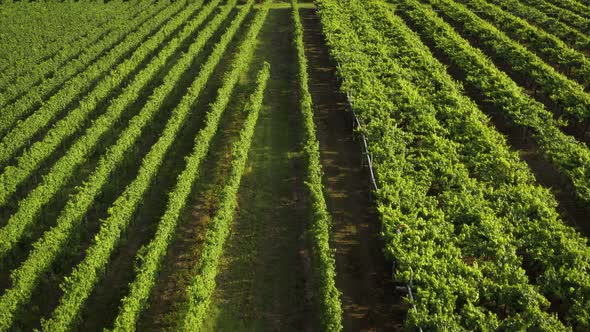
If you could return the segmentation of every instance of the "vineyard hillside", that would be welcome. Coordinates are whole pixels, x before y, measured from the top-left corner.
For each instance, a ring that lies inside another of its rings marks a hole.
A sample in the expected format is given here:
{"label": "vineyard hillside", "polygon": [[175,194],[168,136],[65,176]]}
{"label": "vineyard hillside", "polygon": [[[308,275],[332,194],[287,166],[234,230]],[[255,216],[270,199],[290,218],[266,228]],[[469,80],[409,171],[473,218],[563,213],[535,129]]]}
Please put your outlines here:
{"label": "vineyard hillside", "polygon": [[590,0],[0,0],[0,331],[432,331],[590,331]]}

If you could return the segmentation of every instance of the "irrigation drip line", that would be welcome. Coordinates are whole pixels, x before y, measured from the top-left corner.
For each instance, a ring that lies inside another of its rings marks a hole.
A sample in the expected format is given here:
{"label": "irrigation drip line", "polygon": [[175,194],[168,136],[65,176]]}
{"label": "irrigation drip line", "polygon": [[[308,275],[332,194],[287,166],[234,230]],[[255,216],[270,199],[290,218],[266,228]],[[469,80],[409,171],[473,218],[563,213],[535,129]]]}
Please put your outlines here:
{"label": "irrigation drip line", "polygon": [[[379,189],[376,182],[373,166],[373,159],[368,147],[368,141],[364,133],[362,125],[354,109],[353,104],[354,97],[350,91],[346,93],[345,110],[353,115],[353,133],[361,134],[360,135],[362,143],[361,146],[362,152],[366,157],[368,170],[369,169],[371,185],[376,192]],[[412,270],[410,282],[405,284],[405,287],[401,287],[401,289],[407,292],[412,303],[412,308],[416,311],[418,311],[414,303],[415,299],[412,292],[413,274]],[[392,266],[392,279],[395,279],[396,263],[395,259],[393,259]],[[416,326],[419,332],[423,332],[420,326]],[[337,67],[340,67],[339,62]],[[399,228],[397,233],[400,233]]]}

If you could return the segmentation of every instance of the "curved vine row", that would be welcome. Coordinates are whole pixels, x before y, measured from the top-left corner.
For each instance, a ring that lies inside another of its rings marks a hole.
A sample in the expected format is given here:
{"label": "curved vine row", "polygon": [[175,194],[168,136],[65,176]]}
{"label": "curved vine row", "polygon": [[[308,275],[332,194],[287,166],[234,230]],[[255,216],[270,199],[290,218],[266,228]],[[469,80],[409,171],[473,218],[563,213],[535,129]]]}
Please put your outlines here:
{"label": "curved vine row", "polygon": [[[574,289],[580,292],[575,300],[570,301],[569,324],[583,324],[584,303],[588,303],[587,285],[584,278],[588,273],[590,254],[584,240],[569,227],[564,226],[554,208],[555,202],[548,192],[534,184],[534,178],[514,153],[510,153],[500,135],[486,127],[487,120],[473,103],[462,97],[443,67],[427,55],[428,51],[409,31],[399,19],[388,24],[378,18],[380,8],[362,16],[363,8],[358,1],[349,1],[341,7],[332,1],[322,1],[321,12],[333,55],[338,61],[344,90],[354,94],[353,102],[369,140],[380,188],[377,193],[384,224],[384,234],[388,242],[387,253],[397,261],[397,277],[407,282],[414,281],[417,311],[410,310],[406,325],[429,329],[472,330],[522,329],[567,330],[555,317],[547,313],[549,303],[546,297],[537,292],[540,285],[546,296],[558,294],[567,301],[572,280],[565,277],[568,273],[580,277]],[[523,267],[529,271],[538,264],[545,267],[534,282],[539,286],[531,285]],[[575,261],[564,261],[550,255],[556,252],[567,252]],[[504,305],[504,315],[496,317],[494,305]],[[531,300],[527,304],[513,300],[523,296]],[[522,202],[507,207],[506,199]],[[561,276],[554,275],[556,270],[563,271]],[[519,217],[514,223],[508,216]],[[519,297],[510,292],[522,292]]]}
{"label": "curved vine row", "polygon": [[439,1],[431,0],[428,1],[435,8],[441,11],[441,16],[447,18],[461,29],[463,35],[470,37],[484,48],[486,53],[502,63],[510,67],[511,72],[516,73],[526,81],[530,78],[535,85],[534,90],[539,89],[552,102],[556,113],[564,112],[572,121],[583,121],[590,118],[590,94],[584,92],[583,87],[558,72],[524,47],[509,38],[495,27],[477,16],[464,6],[449,0],[443,0]]}
{"label": "curved vine row", "polygon": [[551,35],[506,12],[494,5],[481,0],[457,0],[457,2],[462,3],[476,12],[480,16],[491,22],[502,31],[517,41],[524,44],[538,55],[553,65],[567,76],[575,80],[585,88],[583,89],[588,89],[590,84],[590,59],[578,52],[568,47],[565,43]]}

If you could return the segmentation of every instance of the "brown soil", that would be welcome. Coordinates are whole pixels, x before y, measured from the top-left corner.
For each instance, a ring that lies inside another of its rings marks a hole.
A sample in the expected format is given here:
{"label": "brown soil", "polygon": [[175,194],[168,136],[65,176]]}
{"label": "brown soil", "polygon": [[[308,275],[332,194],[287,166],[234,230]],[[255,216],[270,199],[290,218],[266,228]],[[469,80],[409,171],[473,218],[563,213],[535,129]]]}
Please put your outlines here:
{"label": "brown soil", "polygon": [[533,173],[538,183],[546,188],[550,188],[558,203],[558,210],[563,219],[570,225],[587,236],[590,236],[590,223],[588,217],[590,214],[590,207],[584,205],[577,197],[574,189],[569,179],[565,176],[552,164],[543,157],[542,154],[530,133],[524,131],[509,124],[501,115],[496,113],[491,105],[487,105],[478,101],[483,110],[492,116],[493,123],[498,130],[505,135],[512,149],[517,150],[522,160],[526,162]]}
{"label": "brown soil", "polygon": [[336,250],[337,286],[341,292],[344,312],[343,323],[345,331],[378,331],[401,330],[407,309],[400,294],[396,293],[395,286],[391,277],[391,265],[386,260],[381,250],[383,245],[379,235],[380,221],[370,197],[371,190],[368,171],[362,167],[362,154],[359,143],[353,140],[352,121],[345,110],[345,96],[340,93],[334,66],[330,61],[328,49],[321,31],[321,23],[314,9],[300,9],[304,30],[304,41],[310,68],[310,90],[314,103],[317,130],[321,151],[321,160],[325,174],[324,181],[327,202],[333,219],[333,234],[332,247]]}

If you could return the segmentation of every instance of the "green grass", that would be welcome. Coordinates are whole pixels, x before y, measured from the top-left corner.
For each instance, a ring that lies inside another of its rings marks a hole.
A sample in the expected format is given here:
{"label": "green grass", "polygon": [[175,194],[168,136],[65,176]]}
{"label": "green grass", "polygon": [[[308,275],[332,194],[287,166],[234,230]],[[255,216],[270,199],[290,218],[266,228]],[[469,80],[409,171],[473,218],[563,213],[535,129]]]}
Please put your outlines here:
{"label": "green grass", "polygon": [[[307,214],[304,181],[304,162],[301,150],[302,130],[297,91],[297,63],[291,37],[292,27],[289,1],[273,4],[260,36],[256,62],[251,68],[255,71],[265,59],[271,64],[271,75],[246,169],[239,192],[239,206],[234,222],[232,233],[220,266],[220,274],[217,279],[217,288],[209,313],[210,320],[204,326],[204,331],[299,331],[310,324],[309,304],[306,300],[304,257],[300,254],[305,250],[304,235]],[[252,70],[247,79],[254,78]]]}

